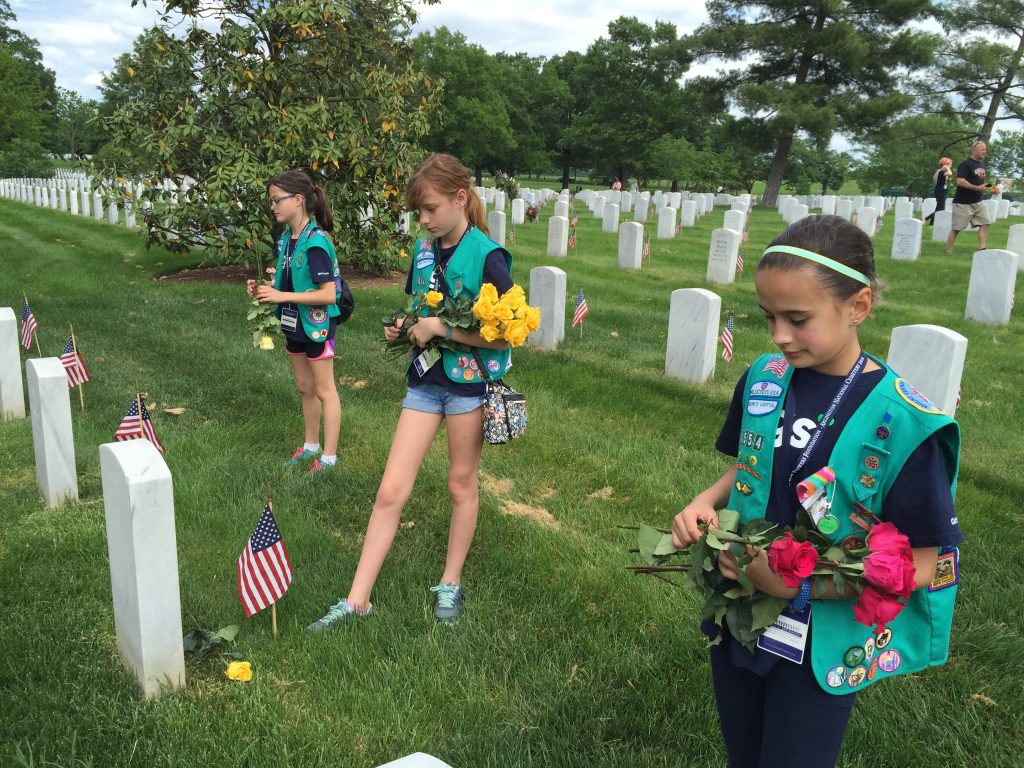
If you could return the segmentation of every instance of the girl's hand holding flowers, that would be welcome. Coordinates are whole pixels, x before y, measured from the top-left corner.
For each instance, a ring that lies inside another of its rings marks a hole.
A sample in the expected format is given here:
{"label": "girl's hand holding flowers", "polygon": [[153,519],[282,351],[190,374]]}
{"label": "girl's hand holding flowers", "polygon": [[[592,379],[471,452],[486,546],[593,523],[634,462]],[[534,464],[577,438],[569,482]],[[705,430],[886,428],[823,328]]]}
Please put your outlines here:
{"label": "girl's hand holding flowers", "polygon": [[281,303],[281,292],[273,288],[271,285],[263,284],[255,288],[255,298],[261,303]]}
{"label": "girl's hand holding flowers", "polygon": [[429,317],[421,318],[407,330],[407,336],[414,345],[420,348],[425,348],[429,342],[436,337],[445,335],[447,327],[445,323],[438,317]]}

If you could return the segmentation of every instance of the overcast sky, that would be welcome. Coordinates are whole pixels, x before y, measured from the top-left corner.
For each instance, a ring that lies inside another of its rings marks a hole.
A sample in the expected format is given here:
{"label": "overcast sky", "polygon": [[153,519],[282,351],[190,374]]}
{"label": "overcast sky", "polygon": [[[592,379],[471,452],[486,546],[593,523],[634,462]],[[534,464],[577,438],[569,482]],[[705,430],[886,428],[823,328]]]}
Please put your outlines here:
{"label": "overcast sky", "polygon": [[[674,23],[681,35],[692,31],[705,17],[703,2],[682,3],[677,0],[638,0],[630,4],[605,0],[566,0],[544,4],[542,13],[536,0],[505,0],[501,2],[481,2],[477,0],[444,0],[435,6],[416,5],[421,17],[417,29],[428,30],[441,25],[462,32],[469,41],[483,46],[488,52],[525,52],[531,55],[551,56],[573,50],[583,52],[593,40],[606,33],[608,23],[621,15],[632,15],[649,24],[657,20]],[[15,27],[39,42],[45,65],[56,73],[58,84],[88,98],[98,98],[102,73],[110,71],[116,55],[129,51],[135,38],[158,18],[155,8],[163,6],[158,0],[147,7],[132,7],[130,0],[8,0],[17,18]]]}

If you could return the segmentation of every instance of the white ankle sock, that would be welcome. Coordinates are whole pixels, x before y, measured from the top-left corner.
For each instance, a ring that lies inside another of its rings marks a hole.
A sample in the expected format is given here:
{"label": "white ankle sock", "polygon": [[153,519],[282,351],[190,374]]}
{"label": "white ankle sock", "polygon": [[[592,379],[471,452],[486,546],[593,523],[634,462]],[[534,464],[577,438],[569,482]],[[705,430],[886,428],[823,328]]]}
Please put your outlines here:
{"label": "white ankle sock", "polygon": [[320,450],[320,443],[304,443],[302,448],[306,451],[316,452]]}
{"label": "white ankle sock", "polygon": [[332,465],[336,464],[337,460],[336,454],[332,455],[322,454],[319,459],[321,464],[328,465]]}

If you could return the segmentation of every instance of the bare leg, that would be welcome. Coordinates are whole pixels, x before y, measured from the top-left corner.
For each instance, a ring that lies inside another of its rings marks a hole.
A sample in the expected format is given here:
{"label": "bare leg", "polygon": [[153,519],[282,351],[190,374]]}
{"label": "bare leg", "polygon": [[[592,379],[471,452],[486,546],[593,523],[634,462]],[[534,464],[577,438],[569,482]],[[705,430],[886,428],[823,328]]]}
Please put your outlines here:
{"label": "bare leg", "polygon": [[441,423],[442,416],[408,409],[402,409],[385,469],[370,517],[359,561],[347,599],[355,608],[364,609],[368,606],[371,592],[396,533],[402,510],[411,492],[420,467]]}
{"label": "bare leg", "polygon": [[301,396],[305,435],[305,443],[314,444],[319,443],[319,433],[321,410],[320,401],[316,394],[312,367],[310,361],[303,355],[289,354],[297,389]]}
{"label": "bare leg", "polygon": [[987,237],[990,224],[982,224],[979,229],[979,250],[986,250]]}
{"label": "bare leg", "polygon": [[448,548],[442,582],[461,584],[461,574],[476,528],[479,506],[478,478],[483,439],[482,432],[482,408],[468,413],[447,417],[450,468],[448,481],[453,503],[453,509],[450,527]]}
{"label": "bare leg", "polygon": [[946,254],[948,255],[952,253],[953,246],[956,239],[959,233],[957,230],[951,229],[947,237],[946,248]]}
{"label": "bare leg", "polygon": [[336,454],[338,445],[341,423],[341,406],[333,375],[333,357],[325,360],[308,361],[312,375],[314,395],[322,411],[324,424],[323,429],[324,437],[322,453],[330,456]]}

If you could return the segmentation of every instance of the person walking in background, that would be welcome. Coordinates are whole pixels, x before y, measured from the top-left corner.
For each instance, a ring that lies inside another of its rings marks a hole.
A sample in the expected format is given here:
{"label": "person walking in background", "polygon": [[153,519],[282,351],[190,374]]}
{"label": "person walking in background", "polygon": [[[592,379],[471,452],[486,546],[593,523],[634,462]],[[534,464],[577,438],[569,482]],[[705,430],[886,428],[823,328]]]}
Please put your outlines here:
{"label": "person walking in background", "polygon": [[952,227],[947,239],[946,254],[951,255],[955,241],[960,232],[970,226],[977,226],[979,230],[979,250],[985,250],[990,220],[988,209],[982,201],[982,193],[987,192],[989,185],[985,185],[985,169],[982,162],[987,154],[987,145],[979,140],[972,145],[970,157],[958,166],[956,183],[957,189],[952,202]]}
{"label": "person walking in background", "polygon": [[934,218],[935,212],[945,210],[945,205],[947,197],[948,182],[953,175],[951,168],[952,159],[947,157],[941,157],[938,170],[933,174],[933,196],[936,200],[936,209],[925,220],[930,224],[934,224]]}

